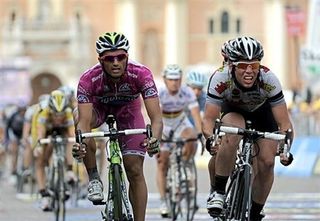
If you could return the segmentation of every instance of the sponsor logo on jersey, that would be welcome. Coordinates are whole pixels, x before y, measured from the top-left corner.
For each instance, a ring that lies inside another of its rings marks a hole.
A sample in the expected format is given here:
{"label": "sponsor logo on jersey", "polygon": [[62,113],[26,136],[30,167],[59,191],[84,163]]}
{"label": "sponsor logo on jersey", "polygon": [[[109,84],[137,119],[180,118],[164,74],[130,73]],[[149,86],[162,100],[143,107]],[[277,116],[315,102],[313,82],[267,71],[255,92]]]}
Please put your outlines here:
{"label": "sponsor logo on jersey", "polygon": [[99,74],[99,75],[92,78],[91,81],[94,82],[99,79],[103,77],[103,73]]}
{"label": "sponsor logo on jersey", "polygon": [[127,92],[131,91],[130,87],[128,83],[123,83],[125,84],[120,85],[119,90],[119,92]]}
{"label": "sponsor logo on jersey", "polygon": [[152,97],[156,95],[157,95],[157,93],[156,89],[152,88],[149,88],[145,93],[145,98]]}
{"label": "sponsor logo on jersey", "polygon": [[89,98],[85,95],[81,94],[77,96],[77,99],[79,103],[88,103],[89,102]]}

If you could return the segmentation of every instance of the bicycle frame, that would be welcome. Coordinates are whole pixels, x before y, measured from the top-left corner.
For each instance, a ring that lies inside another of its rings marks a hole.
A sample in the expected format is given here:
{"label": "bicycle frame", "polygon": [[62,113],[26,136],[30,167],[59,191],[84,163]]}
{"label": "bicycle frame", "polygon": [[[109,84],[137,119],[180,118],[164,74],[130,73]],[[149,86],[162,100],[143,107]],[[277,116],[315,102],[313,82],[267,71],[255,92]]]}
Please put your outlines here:
{"label": "bicycle frame", "polygon": [[104,137],[110,137],[109,141],[107,141],[106,146],[107,159],[109,163],[108,176],[108,195],[107,200],[100,203],[96,203],[95,205],[106,205],[104,212],[101,212],[103,221],[107,221],[115,220],[118,221],[133,221],[133,216],[131,210],[128,196],[127,191],[125,175],[123,171],[123,167],[122,156],[120,146],[118,139],[119,136],[139,134],[146,134],[147,138],[151,138],[152,134],[151,129],[151,125],[147,125],[146,129],[128,129],[120,131],[116,129],[115,124],[115,119],[113,115],[109,115],[106,122],[109,127],[109,131],[98,131],[94,132],[82,133],[78,130],[76,133],[76,143],[82,143],[83,139],[87,138]]}
{"label": "bicycle frame", "polygon": [[65,138],[59,135],[54,135],[49,138],[40,139],[39,142],[41,144],[52,144],[53,146],[52,163],[49,169],[50,175],[48,182],[49,191],[52,198],[52,208],[54,209],[55,219],[57,221],[65,221],[66,211],[65,203],[66,197],[65,193],[66,189],[66,185],[64,177],[65,165],[65,148],[67,142],[73,142],[76,140],[73,138]]}
{"label": "bicycle frame", "polygon": [[227,134],[233,134],[242,135],[242,143],[239,147],[235,167],[230,177],[226,193],[226,199],[224,207],[224,210],[221,215],[224,220],[250,220],[251,199],[253,166],[253,148],[257,139],[262,138],[270,139],[278,141],[285,141],[285,150],[290,150],[291,140],[291,131],[289,131],[285,134],[281,134],[274,132],[263,132],[257,131],[251,128],[251,121],[246,122],[246,129],[235,127],[222,125],[222,122],[218,119],[215,124],[214,139],[214,146],[217,138]]}
{"label": "bicycle frame", "polygon": [[[196,204],[197,182],[197,178],[193,181],[194,189],[193,195],[191,191],[188,174],[187,169],[187,162],[183,161],[182,156],[182,148],[186,142],[193,142],[198,140],[198,138],[190,138],[192,139],[180,140],[163,140],[160,142],[167,143],[174,143],[175,147],[173,148],[169,157],[169,166],[166,179],[167,183],[166,187],[170,206],[171,210],[171,218],[173,221],[180,217],[187,221],[192,221],[196,210]],[[194,176],[196,176],[196,169],[193,161],[193,167],[195,173]],[[193,199],[194,205],[191,205],[192,197]]]}

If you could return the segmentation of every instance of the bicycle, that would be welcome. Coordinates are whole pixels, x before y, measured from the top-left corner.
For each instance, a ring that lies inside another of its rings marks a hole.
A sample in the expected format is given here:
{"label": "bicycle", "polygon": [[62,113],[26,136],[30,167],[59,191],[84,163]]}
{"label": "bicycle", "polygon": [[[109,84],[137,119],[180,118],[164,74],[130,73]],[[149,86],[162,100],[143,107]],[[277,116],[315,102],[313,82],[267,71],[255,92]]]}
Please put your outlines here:
{"label": "bicycle", "polygon": [[168,199],[168,203],[171,210],[170,216],[172,220],[176,220],[180,218],[187,221],[192,221],[196,212],[198,209],[196,197],[197,195],[197,171],[194,159],[193,157],[187,161],[183,160],[182,151],[184,144],[188,142],[194,142],[200,140],[200,136],[196,138],[182,139],[177,139],[161,140],[162,143],[172,143],[175,145],[172,149],[169,159],[169,166],[166,177],[166,199]]}
{"label": "bicycle", "polygon": [[[235,165],[230,177],[226,192],[226,198],[222,212],[219,214],[218,218],[229,221],[230,220],[250,221],[251,198],[252,186],[253,162],[255,141],[260,138],[271,139],[279,142],[284,141],[284,145],[280,148],[281,152],[289,156],[290,152],[292,132],[290,129],[284,134],[280,134],[276,132],[263,132],[257,131],[251,128],[251,121],[246,121],[246,129],[232,126],[222,125],[222,122],[218,119],[215,124],[213,147],[219,139],[226,134],[231,134],[242,135],[242,143],[240,142]],[[217,214],[213,214],[213,218],[217,216]]]}
{"label": "bicycle", "polygon": [[105,221],[109,221],[113,220],[118,221],[133,221],[133,215],[130,206],[128,197],[126,184],[125,175],[123,168],[121,151],[120,146],[118,139],[119,136],[129,135],[146,134],[148,139],[152,137],[151,125],[148,124],[145,129],[133,129],[117,130],[115,125],[116,121],[114,115],[108,115],[106,122],[108,126],[108,131],[99,131],[83,133],[79,130],[76,131],[76,142],[81,144],[84,139],[86,138],[105,137],[109,137],[109,139],[106,143],[106,149],[107,159],[109,163],[108,172],[108,193],[107,200],[98,203],[94,203],[94,205],[105,205],[104,211],[101,211],[102,219]]}
{"label": "bicycle", "polygon": [[73,137],[66,138],[53,132],[53,136],[48,138],[44,138],[39,140],[39,144],[43,145],[46,144],[52,144],[53,146],[52,162],[49,168],[49,177],[47,185],[48,187],[48,191],[50,195],[51,199],[51,207],[54,211],[56,221],[65,221],[66,213],[66,208],[65,201],[70,197],[66,194],[67,188],[67,184],[65,181],[65,147],[68,142],[75,142],[75,138]]}
{"label": "bicycle", "polygon": [[34,175],[35,173],[34,164],[32,161],[30,168],[31,169],[24,169],[23,166],[25,148],[27,148],[19,141],[18,149],[17,166],[17,185],[16,183],[17,194],[22,194],[27,193],[29,194],[31,198],[33,198],[36,188],[36,181]]}

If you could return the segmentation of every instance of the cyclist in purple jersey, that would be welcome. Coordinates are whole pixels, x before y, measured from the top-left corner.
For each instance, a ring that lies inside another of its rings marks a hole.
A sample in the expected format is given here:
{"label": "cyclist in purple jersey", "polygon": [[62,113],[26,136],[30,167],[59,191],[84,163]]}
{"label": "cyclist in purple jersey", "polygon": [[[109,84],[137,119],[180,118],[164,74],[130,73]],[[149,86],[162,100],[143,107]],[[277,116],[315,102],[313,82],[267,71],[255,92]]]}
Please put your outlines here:
{"label": "cyclist in purple jersey", "polygon": [[[225,53],[226,63],[211,76],[208,89],[203,121],[202,128],[204,135],[207,139],[207,148],[210,153],[217,156],[211,158],[209,164],[211,188],[207,203],[207,207],[209,214],[215,217],[222,210],[225,198],[225,188],[230,174],[234,166],[236,156],[236,152],[241,136],[231,135],[222,138],[218,151],[216,146],[212,147],[212,137],[215,120],[221,117],[223,123],[245,128],[245,120],[250,120],[254,129],[261,131],[280,131],[284,132],[293,127],[289,117],[280,82],[274,73],[260,63],[264,53],[262,46],[258,41],[250,37],[240,37],[226,42],[222,48]],[[261,212],[272,187],[274,176],[273,172],[274,166],[274,161],[277,150],[277,142],[265,139],[260,139],[256,141],[259,148],[259,152],[254,159],[254,176],[252,194],[252,205],[250,215],[250,221],[262,220],[263,216]],[[280,157],[282,164],[289,165],[292,160],[282,154]]]}
{"label": "cyclist in purple jersey", "polygon": [[[133,211],[134,221],[144,221],[147,201],[147,189],[143,171],[144,156],[146,151],[150,154],[154,154],[159,152],[159,142],[162,132],[162,117],[160,109],[157,89],[151,72],[148,68],[141,64],[132,61],[128,59],[129,42],[123,34],[114,32],[102,34],[96,41],[96,50],[98,54],[99,63],[94,66],[83,74],[80,79],[77,93],[78,107],[74,113],[77,129],[83,132],[88,132],[105,122],[107,115],[113,114],[117,122],[117,126],[119,130],[126,129],[145,128],[145,124],[141,109],[141,100],[140,95],[142,96],[148,116],[150,119],[154,138],[153,136],[146,144],[145,139],[145,135],[135,135],[125,136],[119,139],[123,156],[124,165],[129,183],[129,196]],[[93,139],[87,139],[83,145],[75,144],[73,150],[73,154],[75,158],[83,160],[89,176],[88,197],[89,201],[98,202],[103,200],[103,186],[97,168],[95,155],[96,149],[96,145]]]}

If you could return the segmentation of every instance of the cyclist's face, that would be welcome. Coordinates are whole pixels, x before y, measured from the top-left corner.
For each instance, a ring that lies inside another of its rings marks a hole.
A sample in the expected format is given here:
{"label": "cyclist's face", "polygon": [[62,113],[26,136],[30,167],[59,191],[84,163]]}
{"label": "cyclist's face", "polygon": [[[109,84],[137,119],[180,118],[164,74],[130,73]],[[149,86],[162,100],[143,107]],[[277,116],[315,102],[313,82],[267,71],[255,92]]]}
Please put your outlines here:
{"label": "cyclist's face", "polygon": [[128,54],[123,50],[116,50],[112,51],[106,51],[102,56],[98,58],[100,60],[99,61],[104,68],[106,72],[114,78],[118,78],[122,76],[124,74],[126,67],[128,58]]}
{"label": "cyclist's face", "polygon": [[203,88],[200,87],[190,86],[197,98],[199,98],[202,92]]}
{"label": "cyclist's face", "polygon": [[247,88],[251,88],[254,84],[257,78],[259,71],[260,66],[260,62],[257,60],[253,60],[255,61],[241,61],[233,63],[232,65],[235,66],[235,75],[236,79],[243,87]]}
{"label": "cyclist's face", "polygon": [[181,79],[168,79],[164,78],[164,81],[167,88],[170,94],[175,94],[179,91],[181,84]]}

